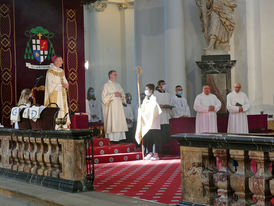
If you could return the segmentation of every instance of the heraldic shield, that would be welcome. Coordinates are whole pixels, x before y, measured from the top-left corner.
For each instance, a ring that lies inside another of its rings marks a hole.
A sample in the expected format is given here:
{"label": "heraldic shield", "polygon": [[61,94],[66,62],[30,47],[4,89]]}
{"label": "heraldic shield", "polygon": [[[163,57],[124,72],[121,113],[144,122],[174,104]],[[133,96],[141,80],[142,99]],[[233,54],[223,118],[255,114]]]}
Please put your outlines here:
{"label": "heraldic shield", "polygon": [[[38,61],[40,63],[44,62],[46,59],[50,60],[55,54],[55,53],[52,42],[49,40],[54,37],[54,33],[50,32],[46,29],[40,26],[39,26],[25,32],[25,36],[29,37],[26,48],[25,52],[24,59],[32,60],[34,59]],[[29,47],[31,43],[32,47]]]}
{"label": "heraldic shield", "polygon": [[36,60],[41,63],[47,58],[48,54],[48,44],[47,40],[37,39],[38,38],[33,38],[32,41],[32,45],[33,55]]}

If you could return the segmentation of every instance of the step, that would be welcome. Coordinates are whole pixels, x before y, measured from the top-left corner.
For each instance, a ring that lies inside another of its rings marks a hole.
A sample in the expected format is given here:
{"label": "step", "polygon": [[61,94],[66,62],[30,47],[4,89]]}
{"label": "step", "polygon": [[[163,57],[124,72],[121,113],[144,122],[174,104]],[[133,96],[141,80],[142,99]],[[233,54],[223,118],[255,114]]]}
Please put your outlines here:
{"label": "step", "polygon": [[112,154],[98,155],[94,155],[94,162],[95,164],[104,163],[120,162],[127,161],[141,160],[142,158],[142,153],[140,152],[133,152],[129,153],[124,153]]}
{"label": "step", "polygon": [[105,146],[99,147],[94,147],[94,155],[99,155],[110,154],[125,153],[134,152],[136,147],[137,146],[133,143],[123,143],[121,144],[117,144]]}
{"label": "step", "polygon": [[93,146],[95,147],[99,147],[106,146],[110,145],[110,140],[107,138],[93,138]]}
{"label": "step", "polygon": [[128,197],[120,195],[108,193],[104,193],[99,191],[85,192],[74,193],[64,192],[57,190],[39,186],[11,179],[5,178],[0,176],[0,205],[3,206],[47,206],[63,206],[74,205],[87,206],[96,205],[100,206],[104,205],[119,206],[141,206],[145,205],[150,206],[158,206],[160,203],[155,203],[144,200],[133,198]]}

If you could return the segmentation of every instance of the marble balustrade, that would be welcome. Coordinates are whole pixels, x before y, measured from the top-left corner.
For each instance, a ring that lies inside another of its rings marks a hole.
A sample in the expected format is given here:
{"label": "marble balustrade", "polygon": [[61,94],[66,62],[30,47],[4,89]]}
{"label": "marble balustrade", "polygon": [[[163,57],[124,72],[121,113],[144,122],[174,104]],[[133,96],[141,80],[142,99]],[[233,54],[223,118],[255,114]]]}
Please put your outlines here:
{"label": "marble balustrade", "polygon": [[51,186],[57,189],[74,192],[88,190],[86,183],[86,171],[87,167],[86,162],[86,144],[85,139],[90,137],[90,130],[60,131],[38,131],[24,130],[4,129],[6,128],[0,130],[0,175],[3,175],[7,177],[19,177],[31,183],[40,184],[46,186],[52,185]]}
{"label": "marble balustrade", "polygon": [[274,195],[274,170],[273,166],[274,158],[274,135],[266,135],[260,134],[256,135],[210,134],[177,134],[172,136],[180,143],[181,159],[182,185],[182,204],[188,202],[205,205],[215,205],[220,206],[231,205],[235,206],[252,205],[261,206],[270,205]]}

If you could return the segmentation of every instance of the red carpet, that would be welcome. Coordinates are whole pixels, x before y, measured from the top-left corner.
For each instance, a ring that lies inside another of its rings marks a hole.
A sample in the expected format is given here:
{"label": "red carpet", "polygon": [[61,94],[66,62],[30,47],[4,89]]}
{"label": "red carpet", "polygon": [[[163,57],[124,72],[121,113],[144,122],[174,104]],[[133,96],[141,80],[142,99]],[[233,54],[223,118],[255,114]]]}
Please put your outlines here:
{"label": "red carpet", "polygon": [[150,160],[109,163],[97,164],[95,166],[95,180],[94,184],[95,190],[110,193],[133,197],[161,203],[174,205],[180,202],[181,198],[181,186],[180,163],[179,157],[166,156],[162,156],[160,161],[148,161]]}

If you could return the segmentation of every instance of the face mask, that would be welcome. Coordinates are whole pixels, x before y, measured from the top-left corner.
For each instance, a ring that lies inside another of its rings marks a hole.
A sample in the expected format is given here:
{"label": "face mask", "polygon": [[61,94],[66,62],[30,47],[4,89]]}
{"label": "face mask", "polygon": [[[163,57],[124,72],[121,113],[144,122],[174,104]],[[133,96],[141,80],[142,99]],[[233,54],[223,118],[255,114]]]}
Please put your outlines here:
{"label": "face mask", "polygon": [[88,93],[92,96],[95,96],[95,93],[93,92]]}
{"label": "face mask", "polygon": [[144,91],[144,92],[146,96],[150,96],[150,92],[147,90]]}
{"label": "face mask", "polygon": [[177,94],[181,96],[182,95],[182,91],[178,91],[178,93]]}
{"label": "face mask", "polygon": [[167,91],[167,85],[163,85],[162,88],[164,91]]}
{"label": "face mask", "polygon": [[131,100],[132,102],[131,98],[126,98],[126,100],[127,104],[131,104]]}

